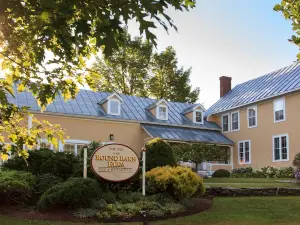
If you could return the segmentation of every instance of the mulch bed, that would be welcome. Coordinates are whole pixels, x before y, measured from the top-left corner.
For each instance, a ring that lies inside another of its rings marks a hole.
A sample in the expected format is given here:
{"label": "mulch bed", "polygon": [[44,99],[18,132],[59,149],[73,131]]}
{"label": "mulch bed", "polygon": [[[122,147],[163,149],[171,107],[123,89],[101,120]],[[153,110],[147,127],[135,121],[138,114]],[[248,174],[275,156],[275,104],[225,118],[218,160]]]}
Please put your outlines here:
{"label": "mulch bed", "polygon": [[[0,205],[0,214],[11,217],[30,220],[60,221],[88,223],[95,222],[99,222],[98,218],[87,218],[83,219],[74,217],[68,209],[64,208],[59,208],[46,212],[39,212],[32,209],[22,207],[18,206],[9,206],[1,207]],[[110,223],[131,222],[155,221],[160,220],[164,220],[168,219],[173,218],[183,217],[199,213],[206,210],[211,208],[213,204],[213,196],[205,196],[200,204],[196,205],[193,207],[188,209],[187,211],[171,215],[168,215],[160,217],[149,217],[145,218],[141,216],[137,216],[127,219],[122,219],[118,218],[109,220],[104,222]]]}

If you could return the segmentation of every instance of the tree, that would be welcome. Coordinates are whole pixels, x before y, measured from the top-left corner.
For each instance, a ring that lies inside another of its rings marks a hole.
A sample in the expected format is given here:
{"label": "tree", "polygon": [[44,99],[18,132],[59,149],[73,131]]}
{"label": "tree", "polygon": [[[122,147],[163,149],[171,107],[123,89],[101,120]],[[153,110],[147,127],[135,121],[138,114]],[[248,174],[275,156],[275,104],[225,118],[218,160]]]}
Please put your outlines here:
{"label": "tree", "polygon": [[[289,41],[295,44],[299,47],[300,47],[300,0],[282,0],[280,4],[277,4],[274,6],[274,10],[278,12],[281,12],[285,18],[292,21],[292,27],[296,34],[294,36],[293,34],[290,40],[289,38]],[[298,60],[300,60],[300,52],[298,55]]]}
{"label": "tree", "polygon": [[19,127],[23,131],[21,136],[17,126],[12,129],[11,123],[16,117],[19,121],[28,113],[26,108],[20,109],[14,105],[8,103],[7,93],[14,95],[12,87],[14,82],[19,82],[19,91],[29,90],[34,94],[43,110],[60,92],[65,99],[74,98],[78,91],[78,86],[87,84],[94,89],[94,73],[86,74],[86,61],[102,47],[105,55],[109,55],[122,41],[122,34],[129,20],[134,19],[139,23],[140,33],[145,35],[147,39],[156,45],[156,37],[153,32],[157,23],[167,30],[169,26],[177,29],[172,20],[166,13],[166,8],[173,7],[177,10],[188,10],[195,6],[195,0],[165,0],[155,1],[133,0],[87,0],[83,1],[73,0],[66,0],[62,1],[54,0],[41,1],[31,0],[20,1],[16,0],[1,0],[0,5],[0,56],[1,70],[6,80],[0,80],[0,105],[2,125],[0,127],[0,157],[6,159],[10,149],[9,145],[5,145],[5,139],[3,133],[7,133],[8,139],[16,144],[16,151],[21,153],[26,159],[26,154],[23,150],[23,144],[30,145],[35,145],[38,137],[44,134],[48,139],[56,144],[61,137],[57,136],[58,132],[51,126],[44,127],[40,125],[34,126],[29,132],[25,132],[26,126],[20,122]]}
{"label": "tree", "polygon": [[230,157],[228,149],[228,147],[219,146],[210,144],[198,143],[200,144],[174,144],[172,147],[177,161],[191,161],[198,165],[206,161],[218,161],[223,162],[227,161]]}
{"label": "tree", "polygon": [[101,91],[113,92],[116,91],[116,92],[130,95],[147,96],[146,82],[149,78],[148,69],[152,53],[152,45],[149,41],[145,41],[140,37],[136,37],[132,39],[130,35],[126,33],[124,36],[124,43],[117,49],[113,50],[112,55],[107,57],[97,58],[96,62],[93,64],[92,71],[96,71],[99,75],[97,82],[97,89]]}
{"label": "tree", "polygon": [[150,95],[158,99],[162,99],[163,98],[170,101],[189,102],[193,103],[197,101],[199,96],[200,90],[198,87],[193,90],[190,81],[191,68],[186,70],[177,66],[178,63],[175,50],[169,46],[166,50],[160,53],[155,53],[152,58],[151,67],[152,77],[149,81],[149,89]]}

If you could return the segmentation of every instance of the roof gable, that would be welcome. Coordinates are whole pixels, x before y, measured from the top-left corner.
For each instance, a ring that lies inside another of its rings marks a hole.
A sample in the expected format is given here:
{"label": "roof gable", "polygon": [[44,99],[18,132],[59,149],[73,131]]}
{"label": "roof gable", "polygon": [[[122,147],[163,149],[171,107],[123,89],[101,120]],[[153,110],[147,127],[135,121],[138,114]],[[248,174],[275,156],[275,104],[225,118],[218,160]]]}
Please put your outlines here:
{"label": "roof gable", "polygon": [[233,89],[220,99],[214,104],[205,112],[205,116],[220,113],[237,108],[248,105],[271,98],[283,95],[292,92],[300,90],[300,63],[296,62],[291,65],[278,70],[257,78],[243,83],[235,86]]}

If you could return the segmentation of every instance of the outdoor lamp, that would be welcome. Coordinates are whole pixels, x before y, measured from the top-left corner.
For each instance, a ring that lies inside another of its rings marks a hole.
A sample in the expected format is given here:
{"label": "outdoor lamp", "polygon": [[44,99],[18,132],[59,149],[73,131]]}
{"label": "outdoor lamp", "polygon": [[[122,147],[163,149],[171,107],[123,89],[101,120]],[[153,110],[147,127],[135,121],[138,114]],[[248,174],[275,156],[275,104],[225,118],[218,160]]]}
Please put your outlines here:
{"label": "outdoor lamp", "polygon": [[114,140],[114,135],[112,134],[110,134],[110,139],[111,141]]}

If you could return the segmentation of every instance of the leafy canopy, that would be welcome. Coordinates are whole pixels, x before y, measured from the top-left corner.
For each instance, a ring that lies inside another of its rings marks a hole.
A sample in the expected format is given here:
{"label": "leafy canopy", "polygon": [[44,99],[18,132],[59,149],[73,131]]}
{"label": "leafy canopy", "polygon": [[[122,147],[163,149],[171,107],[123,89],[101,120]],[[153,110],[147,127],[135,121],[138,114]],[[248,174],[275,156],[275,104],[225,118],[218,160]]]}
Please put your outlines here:
{"label": "leafy canopy", "polygon": [[[136,20],[139,25],[140,33],[145,35],[148,40],[156,45],[156,37],[153,32],[158,24],[166,30],[170,27],[177,29],[171,18],[167,15],[166,10],[171,7],[183,11],[195,7],[195,0],[148,0],[87,0],[83,1],[73,0],[43,0],[39,1],[33,0],[1,0],[0,5],[0,70],[5,79],[0,80],[0,115],[3,122],[1,126],[0,143],[1,158],[6,159],[10,150],[9,146],[5,144],[3,133],[12,134],[8,139],[16,144],[15,148],[17,152],[22,150],[22,144],[31,145],[37,144],[37,137],[45,135],[48,140],[57,144],[59,139],[63,139],[63,131],[59,128],[46,123],[36,125],[25,135],[25,125],[21,123],[27,112],[26,108],[21,109],[12,104],[8,104],[7,93],[14,95],[13,82],[18,82],[18,91],[30,90],[34,94],[43,110],[60,92],[65,99],[74,98],[78,90],[78,85],[88,85],[94,89],[93,74],[86,73],[86,61],[102,47],[105,55],[109,55],[119,44],[123,42],[122,35],[129,20]],[[19,122],[19,129],[14,125],[9,124],[16,118]],[[26,152],[19,153],[26,158]]]}
{"label": "leafy canopy", "polygon": [[[294,33],[295,31],[295,35],[292,35],[291,39],[289,39],[289,41],[295,44],[299,47],[300,47],[300,0],[282,0],[280,4],[276,4],[274,7],[274,10],[278,12],[281,12],[285,18],[285,19],[290,20],[291,20],[292,24],[291,23]],[[298,55],[298,61],[300,58],[300,52]]]}

